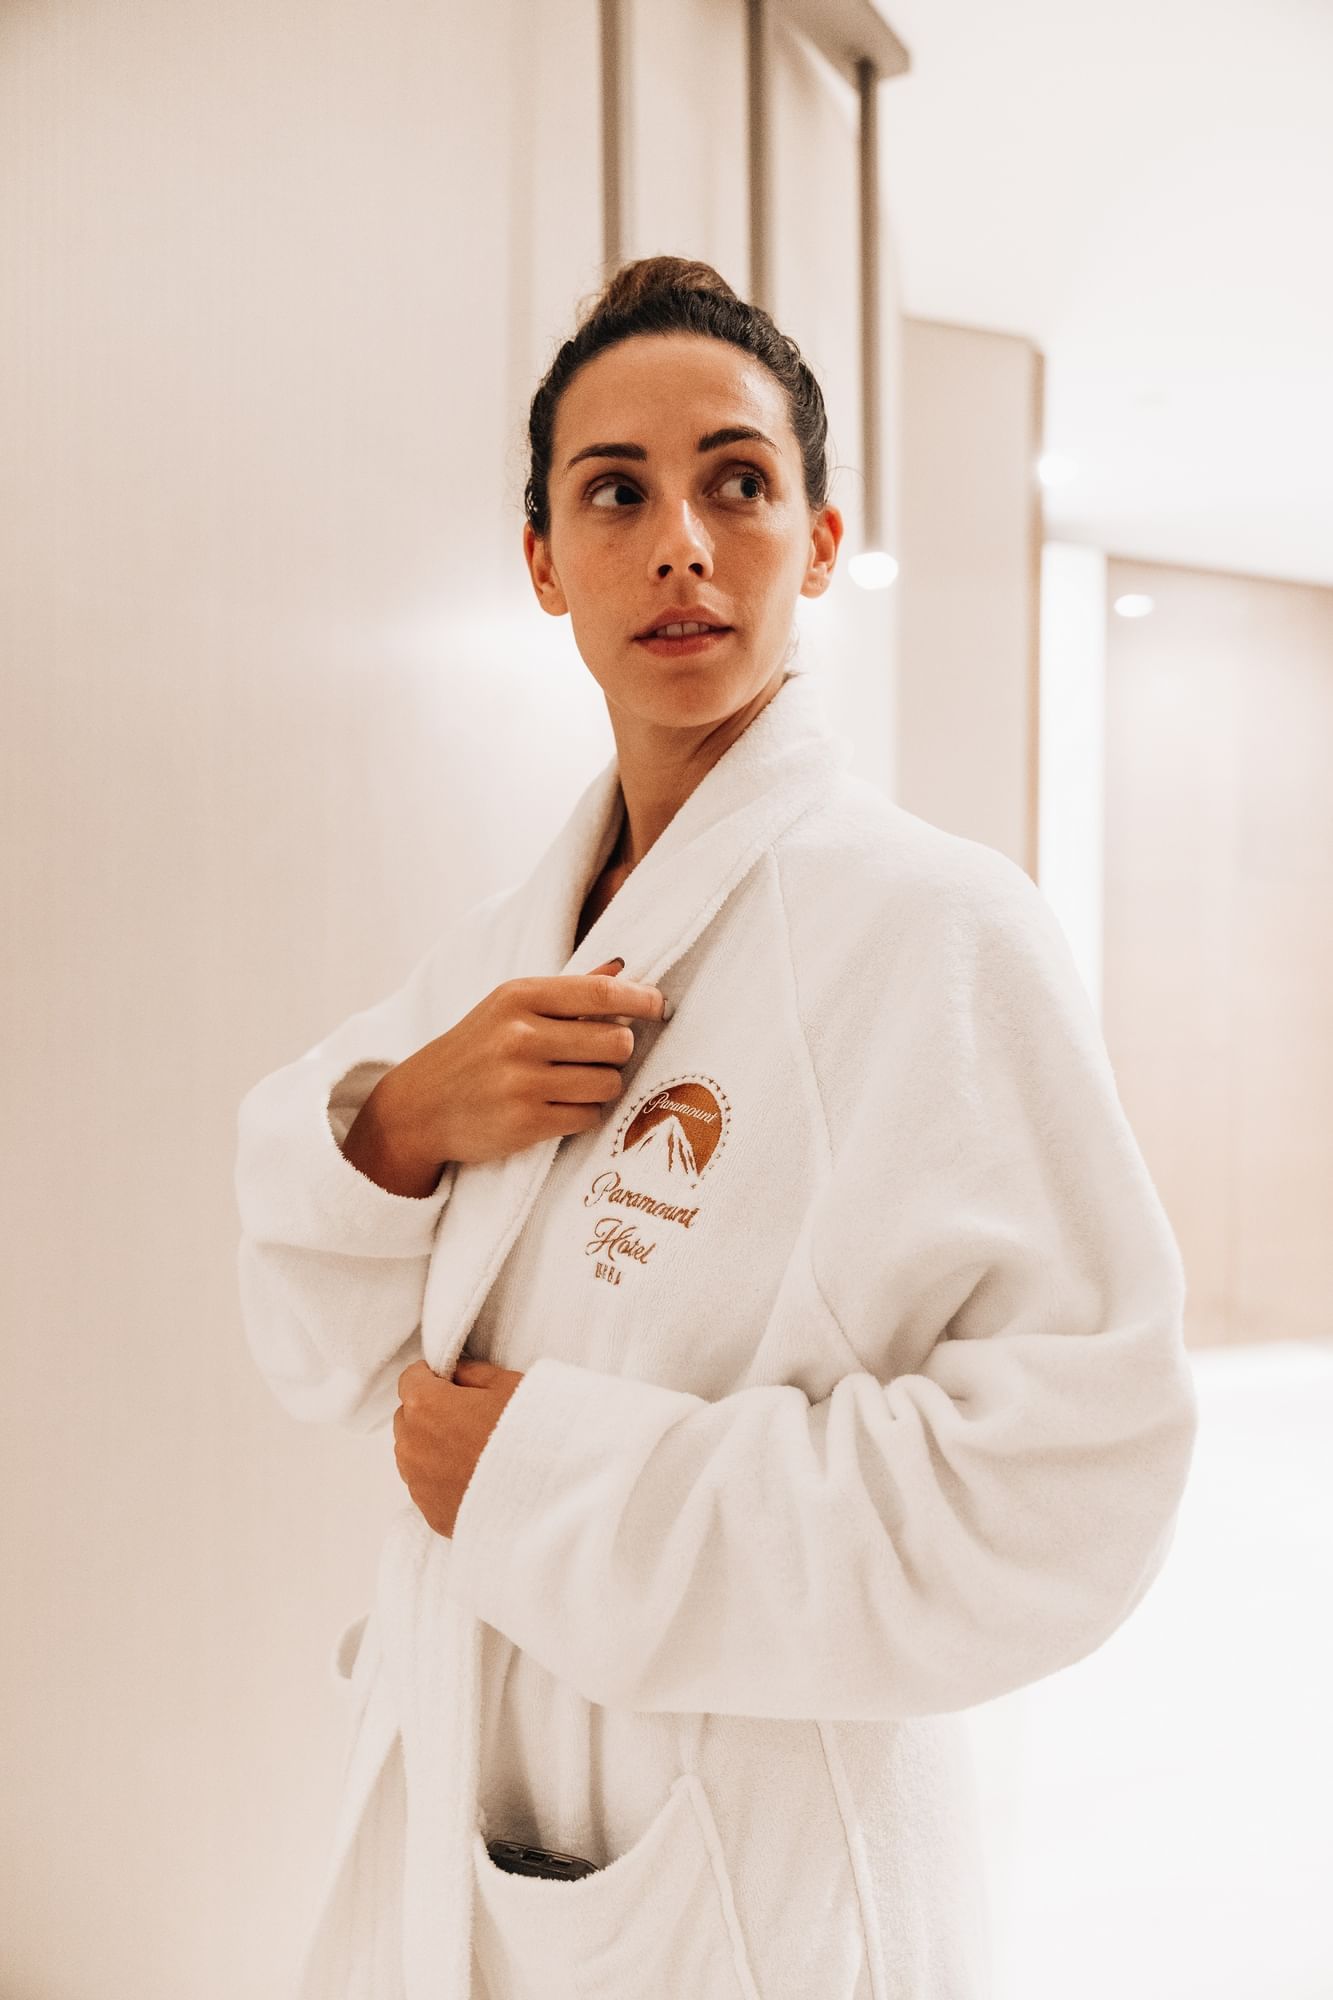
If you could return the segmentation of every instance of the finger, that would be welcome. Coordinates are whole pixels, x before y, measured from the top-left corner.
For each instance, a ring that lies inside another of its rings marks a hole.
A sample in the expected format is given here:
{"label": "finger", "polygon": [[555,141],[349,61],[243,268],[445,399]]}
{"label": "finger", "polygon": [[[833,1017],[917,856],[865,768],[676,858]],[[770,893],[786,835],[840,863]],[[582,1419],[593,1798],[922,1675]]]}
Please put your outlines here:
{"label": "finger", "polygon": [[403,1370],[397,1380],[397,1390],[401,1402],[404,1398],[406,1388],[419,1384],[421,1370],[433,1373],[424,1358],[419,1358]]}
{"label": "finger", "polygon": [[535,1013],[558,1018],[621,1017],[661,1020],[666,998],[657,987],[616,976],[591,974],[587,975],[563,975],[551,981],[535,982],[539,988],[530,1003]]}

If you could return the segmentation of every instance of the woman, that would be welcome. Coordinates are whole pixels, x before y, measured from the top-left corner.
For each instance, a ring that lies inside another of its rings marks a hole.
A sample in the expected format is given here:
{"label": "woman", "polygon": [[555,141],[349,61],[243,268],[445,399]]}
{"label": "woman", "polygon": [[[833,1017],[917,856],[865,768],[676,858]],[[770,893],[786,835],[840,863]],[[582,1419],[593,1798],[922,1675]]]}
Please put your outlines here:
{"label": "woman", "polygon": [[[1013,862],[911,816],[851,773],[809,674],[789,672],[794,600],[829,586],[843,524],[827,500],[823,398],[794,345],[707,266],[663,256],[623,267],[559,354],[533,401],[525,553],[542,608],[571,618],[580,653],[605,695],[617,748],[529,879],[470,910],[395,993],[250,1090],[239,1111],[240,1282],[249,1344],[276,1397],[298,1418],[393,1430],[409,1501],[384,1542],[373,1609],[339,1643],[355,1719],[326,1892],[303,1971],[302,1999],[563,2000],[976,2000],[987,1991],[984,1896],[967,1739],[957,1713],[1084,1658],[1125,1620],[1162,1567],[1191,1458],[1197,1410],[1181,1332],[1183,1277],[1175,1242],[1119,1103],[1104,1045],[1050,906]],[[688,619],[721,629],[691,640],[649,636]],[[503,1842],[538,1851],[521,1873]]]}

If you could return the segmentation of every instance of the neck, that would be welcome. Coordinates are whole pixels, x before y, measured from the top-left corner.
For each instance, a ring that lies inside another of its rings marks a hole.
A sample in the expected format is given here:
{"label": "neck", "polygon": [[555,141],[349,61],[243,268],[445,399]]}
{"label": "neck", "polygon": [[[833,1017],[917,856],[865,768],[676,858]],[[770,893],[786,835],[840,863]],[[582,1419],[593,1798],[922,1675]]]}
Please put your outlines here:
{"label": "neck", "polygon": [[628,874],[641,861],[700,782],[784,683],[785,667],[734,714],[696,731],[645,729],[635,719],[611,708],[611,719],[617,745],[623,813],[621,829],[607,868]]}

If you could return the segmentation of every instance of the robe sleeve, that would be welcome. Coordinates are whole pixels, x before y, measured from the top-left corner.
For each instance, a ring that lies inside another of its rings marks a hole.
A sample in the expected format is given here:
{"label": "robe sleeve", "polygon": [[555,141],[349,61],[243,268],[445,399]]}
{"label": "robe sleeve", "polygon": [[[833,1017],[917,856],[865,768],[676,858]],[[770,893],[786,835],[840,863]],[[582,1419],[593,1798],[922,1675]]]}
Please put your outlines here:
{"label": "robe sleeve", "polygon": [[459,1019],[487,991],[484,944],[505,891],[475,906],[439,939],[394,994],[350,1017],[303,1055],[253,1084],[238,1108],[234,1185],[241,1226],[237,1270],[243,1326],[250,1353],[276,1400],[295,1418],[368,1432],[389,1422],[397,1405],[397,1380],[404,1367],[421,1356],[421,1315],[434,1232],[457,1175],[449,1164],[432,1195],[404,1197],[381,1187],[346,1160],[341,1147],[362,1104],[381,1076]]}
{"label": "robe sleeve", "polygon": [[853,1090],[825,1071],[826,1102],[851,1108],[830,1126],[833,1162],[802,1240],[810,1279],[790,1295],[820,1302],[855,1366],[817,1403],[792,1385],[751,1386],[716,1401],[542,1357],[527,1371],[482,1451],[454,1522],[448,1590],[592,1702],[644,1711],[706,1711],[778,1719],[880,1720],[965,1709],[1048,1675],[1092,1653],[1133,1610],[1163,1565],[1192,1456],[1198,1403],[1182,1332],[1184,1276],[1175,1240],[1121,1107],[1101,1033],[1054,912],[1023,872],[1007,861],[982,895],[946,906],[943,936],[917,950],[881,943],[882,993]]}

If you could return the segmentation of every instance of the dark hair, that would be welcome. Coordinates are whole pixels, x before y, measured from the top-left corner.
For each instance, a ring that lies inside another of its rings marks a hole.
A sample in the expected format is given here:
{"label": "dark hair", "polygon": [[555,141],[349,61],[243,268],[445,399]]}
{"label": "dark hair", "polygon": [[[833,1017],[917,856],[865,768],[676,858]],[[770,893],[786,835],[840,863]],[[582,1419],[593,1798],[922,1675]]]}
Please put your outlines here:
{"label": "dark hair", "polygon": [[577,331],[561,346],[532,400],[529,417],[530,468],[524,495],[525,514],[536,535],[550,535],[548,485],[556,410],[561,396],[579,369],[595,355],[634,335],[684,331],[724,340],[753,355],[771,371],[786,392],[790,421],[801,452],[806,498],[812,510],[822,509],[828,499],[827,420],[822,391],[794,341],[780,331],[766,310],[741,298],[710,264],[662,254],[621,265],[592,300],[582,301]]}

